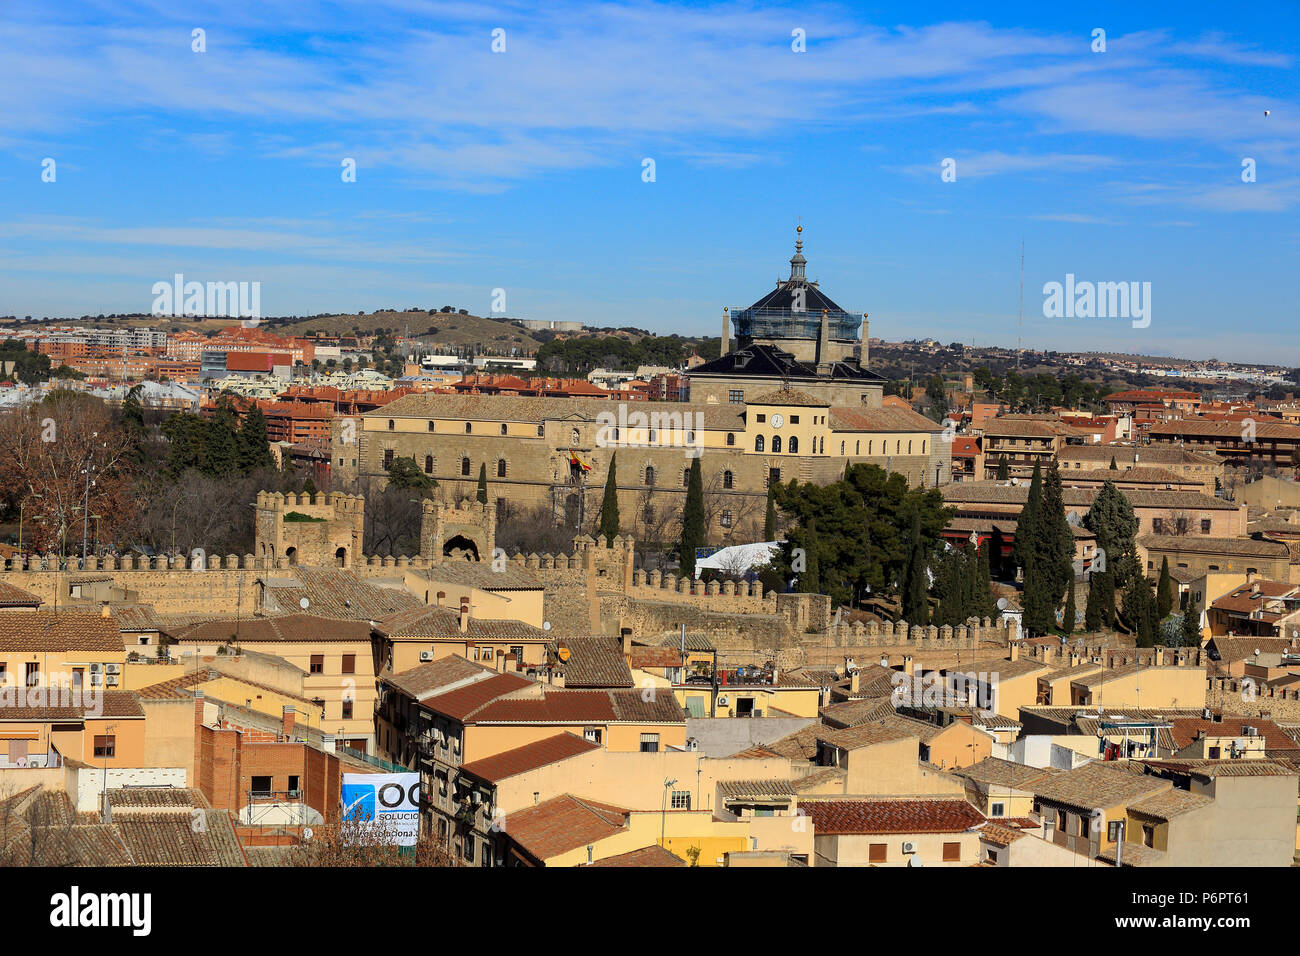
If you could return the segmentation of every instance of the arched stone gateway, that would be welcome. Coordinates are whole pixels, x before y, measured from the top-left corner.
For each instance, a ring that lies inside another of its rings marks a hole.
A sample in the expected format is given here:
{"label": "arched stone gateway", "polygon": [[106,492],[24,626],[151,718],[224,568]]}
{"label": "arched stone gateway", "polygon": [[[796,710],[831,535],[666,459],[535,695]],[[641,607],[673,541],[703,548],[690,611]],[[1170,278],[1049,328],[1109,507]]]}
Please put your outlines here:
{"label": "arched stone gateway", "polygon": [[454,505],[429,500],[423,501],[421,528],[421,557],[431,564],[452,560],[492,561],[495,544],[496,509],[490,504],[482,504],[472,499],[466,499]]}
{"label": "arched stone gateway", "polygon": [[442,557],[454,560],[478,561],[482,560],[477,544],[471,539],[463,535],[457,534],[447,540],[442,549]]}

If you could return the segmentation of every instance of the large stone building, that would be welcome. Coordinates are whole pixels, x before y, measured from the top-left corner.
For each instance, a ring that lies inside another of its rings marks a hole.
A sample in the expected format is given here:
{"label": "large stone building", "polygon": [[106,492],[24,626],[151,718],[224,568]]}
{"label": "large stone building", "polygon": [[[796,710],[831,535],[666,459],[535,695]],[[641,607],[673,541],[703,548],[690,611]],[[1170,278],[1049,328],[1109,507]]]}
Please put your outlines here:
{"label": "large stone building", "polygon": [[545,508],[570,527],[590,528],[596,517],[609,467],[616,454],[621,526],[641,541],[673,537],[684,504],[691,459],[701,457],[710,541],[761,535],[767,490],[772,481],[832,482],[842,476],[847,463],[869,462],[904,475],[912,485],[932,486],[950,481],[950,443],[943,441],[942,426],[907,409],[880,407],[884,379],[863,367],[862,317],[844,311],[807,279],[800,240],[788,278],[750,308],[733,313],[739,348],[715,360],[691,370],[691,402],[658,402],[632,406],[596,399],[436,394],[410,394],[364,416],[357,445],[335,447],[334,459],[349,461],[356,455],[360,479],[382,478],[396,458],[409,458],[438,483],[445,501],[474,495],[481,465],[501,519],[519,509]]}

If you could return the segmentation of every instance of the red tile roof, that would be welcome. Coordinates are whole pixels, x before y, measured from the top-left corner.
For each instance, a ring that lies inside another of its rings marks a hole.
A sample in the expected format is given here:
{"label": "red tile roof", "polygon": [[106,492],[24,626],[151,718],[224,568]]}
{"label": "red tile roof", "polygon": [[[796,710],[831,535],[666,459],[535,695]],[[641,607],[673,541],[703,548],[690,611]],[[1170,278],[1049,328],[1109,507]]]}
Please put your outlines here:
{"label": "red tile roof", "polygon": [[541,861],[598,841],[626,830],[629,810],[578,798],[569,793],[507,815],[503,822],[502,831],[530,855]]}
{"label": "red tile roof", "polygon": [[959,833],[985,822],[985,816],[964,800],[950,799],[924,799],[920,800],[859,800],[803,801],[800,805],[812,818],[817,835],[828,835],[942,833]]}
{"label": "red tile roof", "polygon": [[497,698],[531,685],[527,679],[509,674],[500,674],[455,690],[433,696],[422,701],[423,706],[461,721]]}
{"label": "red tile roof", "polygon": [[124,651],[122,636],[116,621],[111,617],[105,617],[98,613],[37,611],[0,615],[0,651],[34,652],[51,651],[79,651],[102,652]]}
{"label": "red tile roof", "polygon": [[495,782],[593,750],[600,749],[598,745],[572,733],[563,733],[488,757],[463,764],[460,769],[461,773],[475,776],[490,782]]}
{"label": "red tile roof", "polygon": [[595,867],[681,867],[686,866],[686,862],[669,851],[657,845],[652,845],[643,848],[603,859],[587,865]]}
{"label": "red tile roof", "polygon": [[38,607],[43,601],[39,596],[10,584],[6,582],[0,581],[0,607]]}

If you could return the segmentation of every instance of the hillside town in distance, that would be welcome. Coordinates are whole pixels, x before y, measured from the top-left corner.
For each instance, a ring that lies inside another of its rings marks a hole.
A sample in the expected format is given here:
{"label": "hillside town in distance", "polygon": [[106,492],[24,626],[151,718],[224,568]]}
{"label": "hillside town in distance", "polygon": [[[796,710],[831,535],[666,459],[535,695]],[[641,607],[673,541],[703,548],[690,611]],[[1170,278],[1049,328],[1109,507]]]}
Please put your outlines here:
{"label": "hillside town in distance", "polygon": [[703,338],[474,315],[453,306],[306,318],[212,318],[197,314],[4,319],[0,332],[0,863],[13,866],[862,867],[1290,867],[1300,850],[1300,369],[870,338],[868,318],[807,277],[802,226],[776,288],[743,290]]}

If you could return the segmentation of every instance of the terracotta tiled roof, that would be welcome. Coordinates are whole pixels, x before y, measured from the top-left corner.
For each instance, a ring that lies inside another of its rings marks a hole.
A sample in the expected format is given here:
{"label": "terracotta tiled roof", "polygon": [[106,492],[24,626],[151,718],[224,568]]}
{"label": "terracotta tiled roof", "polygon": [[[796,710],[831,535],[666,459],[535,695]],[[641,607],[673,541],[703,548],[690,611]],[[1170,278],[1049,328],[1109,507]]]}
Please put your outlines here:
{"label": "terracotta tiled roof", "polygon": [[910,738],[922,739],[922,729],[919,721],[911,721],[905,724],[893,721],[879,721],[840,730],[823,730],[817,735],[818,739],[834,746],[849,750]]}
{"label": "terracotta tiled roof", "polygon": [[105,690],[99,693],[97,700],[92,700],[89,694],[79,702],[72,702],[70,690],[57,687],[25,687],[21,705],[7,705],[0,709],[0,721],[78,721],[91,717],[103,717],[123,719],[145,717],[135,692]]}
{"label": "terracotta tiled roof", "polygon": [[626,829],[629,810],[580,798],[570,794],[566,794],[507,815],[503,829],[507,836],[535,858],[541,861],[609,837]]}
{"label": "terracotta tiled roof", "polygon": [[1035,768],[994,757],[988,757],[966,768],[952,771],[956,774],[976,782],[995,786],[1023,788],[1035,781],[1058,771],[1044,768]]}
{"label": "terracotta tiled roof", "polygon": [[375,628],[380,635],[396,638],[437,638],[461,640],[550,640],[551,636],[544,630],[518,621],[469,618],[466,631],[461,632],[459,608],[422,606],[388,616]]}
{"label": "terracotta tiled roof", "polygon": [[1243,737],[1245,728],[1252,727],[1264,738],[1266,748],[1279,751],[1284,750],[1300,751],[1300,746],[1284,730],[1271,720],[1251,717],[1224,715],[1221,721],[1209,720],[1203,718],[1177,718],[1172,721],[1173,725],[1171,732],[1175,746],[1180,749],[1191,745],[1202,731],[1208,737]]}
{"label": "terracotta tiled roof", "polygon": [[419,701],[432,696],[453,684],[488,679],[495,675],[495,671],[457,655],[449,655],[394,675],[384,675],[383,680]]}
{"label": "terracotta tiled roof", "polygon": [[420,701],[426,708],[462,721],[500,696],[518,691],[533,684],[527,679],[510,674],[499,674],[483,680],[478,680],[466,686],[433,695]]}
{"label": "terracotta tiled roof", "polygon": [[240,620],[221,619],[175,629],[171,635],[179,642],[224,644],[232,640],[239,644],[301,642],[317,643],[326,642],[368,642],[370,638],[370,625],[364,621],[322,617],[312,614],[291,614],[272,618],[247,618]]}
{"label": "terracotta tiled roof", "polygon": [[423,602],[407,591],[383,587],[361,580],[351,571],[343,569],[301,566],[269,574],[262,579],[264,608],[286,614],[298,614],[301,610],[300,599],[307,598],[309,613],[323,617],[359,621],[377,621],[404,610],[424,607]]}
{"label": "terracotta tiled roof", "polygon": [[[403,418],[527,423],[534,426],[545,421],[596,421],[599,414],[609,410],[609,399],[442,394],[433,392],[407,395],[365,415],[376,419]],[[679,413],[701,414],[706,428],[743,431],[742,406],[677,403],[659,403],[657,408],[667,413]]]}
{"label": "terracotta tiled roof", "polygon": [[728,780],[718,782],[718,788],[723,797],[739,800],[773,797],[792,797],[796,792],[793,782],[789,779],[766,779],[764,780]]}
{"label": "terracotta tiled roof", "polygon": [[1178,789],[1171,789],[1128,804],[1127,809],[1131,812],[1166,820],[1213,805],[1214,801],[1209,797]]}
{"label": "terracotta tiled roof", "polygon": [[1072,770],[1042,778],[1029,786],[1037,797],[1088,810],[1128,803],[1168,788],[1169,782],[1097,761]]}
{"label": "terracotta tiled roof", "polygon": [[657,845],[652,845],[643,848],[603,859],[588,865],[595,867],[681,867],[686,866],[686,862],[669,851]]}
{"label": "terracotta tiled roof", "polygon": [[[543,584],[532,571],[513,563],[507,563],[499,571],[491,561],[451,561],[434,566],[422,572],[422,576],[434,583],[446,583],[465,586],[487,591],[543,590]],[[448,598],[454,603],[461,595],[448,594]]]}
{"label": "terracotta tiled roof", "polygon": [[983,814],[965,800],[951,799],[931,799],[909,800],[886,799],[882,800],[830,800],[803,801],[800,805],[812,819],[817,836],[841,834],[848,835],[946,833],[960,833],[986,821]]}
{"label": "terracotta tiled roof", "polygon": [[[187,690],[218,680],[227,679],[234,683],[267,691],[278,696],[296,701],[303,707],[302,713],[307,713],[309,708],[313,711],[319,708],[319,704],[311,699],[296,695],[277,687],[231,674],[225,674],[212,668],[205,668],[196,672],[141,688],[134,692],[142,699],[150,700],[183,698],[192,696]],[[219,697],[209,694],[214,700]]]}
{"label": "terracotta tiled roof", "polygon": [[1245,538],[1162,535],[1149,534],[1136,537],[1137,544],[1149,550],[1174,551],[1207,554],[1224,557],[1241,556],[1274,557],[1289,557],[1288,547],[1282,542]]}
{"label": "terracotta tiled roof", "polygon": [[993,822],[988,822],[979,829],[980,838],[984,841],[996,846],[1003,847],[1009,846],[1013,842],[1026,836],[1021,830],[1001,826]]}
{"label": "terracotta tiled roof", "polygon": [[685,713],[670,692],[658,693],[647,701],[640,690],[566,690],[547,690],[542,697],[520,697],[496,699],[466,716],[475,723],[526,723],[624,722],[641,723],[684,723]]}
{"label": "terracotta tiled roof", "polygon": [[654,647],[635,645],[630,650],[628,661],[630,667],[639,669],[648,668],[664,668],[679,667],[683,665],[683,660],[679,649],[667,647]]}
{"label": "terracotta tiled roof", "polygon": [[495,782],[570,758],[577,755],[599,749],[599,745],[571,733],[562,733],[520,747],[461,765],[460,771],[491,782]]}
{"label": "terracotta tiled roof", "polygon": [[121,633],[112,617],[105,617],[98,613],[87,613],[71,611],[37,611],[0,615],[0,651],[18,652],[69,651],[111,652],[124,650]]}
{"label": "terracotta tiled roof", "polygon": [[1292,641],[1288,638],[1244,637],[1214,636],[1210,640],[1222,663],[1229,663],[1239,660],[1253,658],[1257,649],[1266,654],[1280,654],[1292,649]]}
{"label": "terracotta tiled roof", "polygon": [[864,408],[832,407],[829,414],[832,431],[840,432],[927,433],[942,432],[943,426],[909,409],[901,408]]}
{"label": "terracotta tiled roof", "polygon": [[812,724],[783,738],[763,745],[763,749],[771,754],[797,760],[810,760],[816,757],[818,751],[817,740],[828,733],[828,729],[822,724]]}
{"label": "terracotta tiled roof", "polygon": [[568,638],[563,641],[570,654],[570,658],[564,665],[565,686],[577,688],[628,688],[634,686],[627,660],[623,657],[621,641],[614,637],[598,636]]}
{"label": "terracotta tiled roof", "polygon": [[747,405],[784,406],[829,407],[829,402],[814,397],[804,392],[787,388],[781,388],[758,395],[746,401]]}
{"label": "terracotta tiled roof", "polygon": [[39,596],[0,580],[0,607],[36,607],[44,602]]}
{"label": "terracotta tiled roof", "polygon": [[878,721],[895,713],[894,705],[889,697],[847,701],[822,708],[820,714],[827,726],[835,728],[847,728]]}

